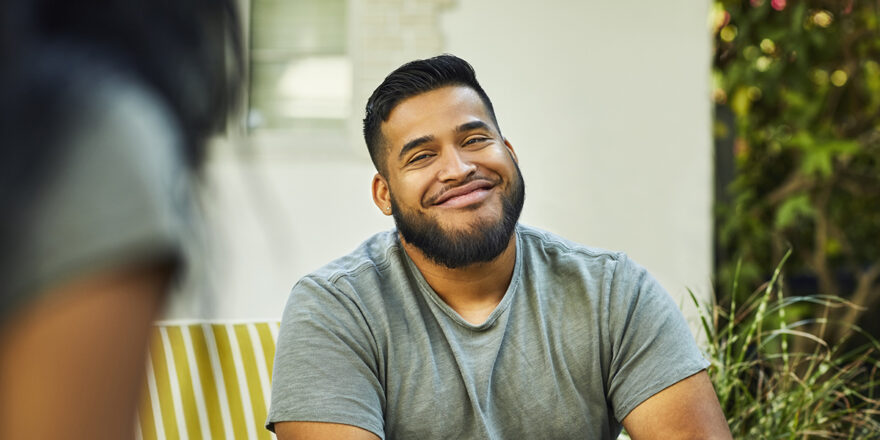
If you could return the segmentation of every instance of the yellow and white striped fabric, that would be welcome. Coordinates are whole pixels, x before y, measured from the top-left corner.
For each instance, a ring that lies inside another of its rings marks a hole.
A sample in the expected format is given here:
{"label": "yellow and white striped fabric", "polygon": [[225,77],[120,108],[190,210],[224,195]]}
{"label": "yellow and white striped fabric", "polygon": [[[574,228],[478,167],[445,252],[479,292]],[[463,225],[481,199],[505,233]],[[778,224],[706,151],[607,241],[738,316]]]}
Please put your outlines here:
{"label": "yellow and white striped fabric", "polygon": [[136,437],[143,440],[180,439],[275,439],[274,435],[264,428],[269,402],[271,377],[277,336],[280,323],[275,321],[242,323],[157,323],[153,329],[143,401],[139,409]]}

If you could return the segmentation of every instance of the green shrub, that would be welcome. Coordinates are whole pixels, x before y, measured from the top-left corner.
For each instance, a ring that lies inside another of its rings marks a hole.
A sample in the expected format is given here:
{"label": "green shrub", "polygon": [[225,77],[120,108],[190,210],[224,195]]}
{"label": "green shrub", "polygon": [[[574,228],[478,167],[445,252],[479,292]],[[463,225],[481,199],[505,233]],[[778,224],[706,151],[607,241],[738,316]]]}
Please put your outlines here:
{"label": "green shrub", "polygon": [[[717,254],[716,286],[731,285],[738,260],[740,282],[751,284],[770,276],[768,271],[788,248],[795,249],[785,269],[786,290],[797,296],[840,297],[861,307],[825,307],[826,301],[813,301],[790,305],[789,313],[802,317],[827,314],[829,320],[872,326],[875,337],[880,334],[880,320],[866,318],[880,307],[880,2],[869,0],[722,0],[714,2],[715,50],[713,65],[714,97],[718,110],[715,127],[719,158],[730,157],[730,182],[722,182],[716,213]],[[824,340],[835,343],[843,337],[841,326],[826,326]],[[801,351],[809,349],[810,340],[799,340],[795,343]],[[810,331],[816,333],[823,324],[815,322]]]}

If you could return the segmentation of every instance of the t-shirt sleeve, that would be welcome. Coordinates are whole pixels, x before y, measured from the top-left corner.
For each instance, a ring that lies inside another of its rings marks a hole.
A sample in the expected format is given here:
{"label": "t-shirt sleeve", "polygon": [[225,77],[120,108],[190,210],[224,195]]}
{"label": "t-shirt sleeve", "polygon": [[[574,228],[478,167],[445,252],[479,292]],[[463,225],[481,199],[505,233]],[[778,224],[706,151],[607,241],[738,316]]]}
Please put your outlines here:
{"label": "t-shirt sleeve", "polygon": [[681,312],[671,297],[645,269],[621,255],[616,267],[610,294],[610,314],[608,323],[612,340],[611,368],[607,383],[610,402],[617,420],[622,421],[636,406],[662,390],[706,368],[708,364],[698,348]]}
{"label": "t-shirt sleeve", "polygon": [[266,427],[274,432],[274,423],[288,421],[304,421],[337,423],[357,426],[384,438],[383,410],[385,406],[384,393],[380,378],[376,344],[366,320],[357,302],[328,282],[306,277],[294,287],[284,312],[275,355],[271,402]]}
{"label": "t-shirt sleeve", "polygon": [[62,144],[51,150],[55,155],[47,166],[38,194],[25,210],[23,229],[18,231],[16,253],[3,284],[11,292],[0,309],[21,305],[57,285],[75,277],[120,266],[148,262],[182,263],[184,252],[182,242],[190,227],[192,200],[190,176],[182,160],[180,130],[166,106],[156,95],[133,82],[114,77],[103,81],[81,100],[72,127],[57,140]]}

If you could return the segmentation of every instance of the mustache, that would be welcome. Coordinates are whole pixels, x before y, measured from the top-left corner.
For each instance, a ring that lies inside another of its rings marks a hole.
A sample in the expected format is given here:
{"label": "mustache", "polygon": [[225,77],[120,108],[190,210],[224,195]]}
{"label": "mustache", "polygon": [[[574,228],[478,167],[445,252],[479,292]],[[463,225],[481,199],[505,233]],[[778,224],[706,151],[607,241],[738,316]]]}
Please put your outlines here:
{"label": "mustache", "polygon": [[425,199],[425,205],[428,206],[434,205],[439,198],[449,191],[478,181],[486,182],[494,186],[495,186],[501,183],[501,178],[491,178],[491,177],[479,174],[474,174],[462,181],[455,184],[451,184],[445,185]]}

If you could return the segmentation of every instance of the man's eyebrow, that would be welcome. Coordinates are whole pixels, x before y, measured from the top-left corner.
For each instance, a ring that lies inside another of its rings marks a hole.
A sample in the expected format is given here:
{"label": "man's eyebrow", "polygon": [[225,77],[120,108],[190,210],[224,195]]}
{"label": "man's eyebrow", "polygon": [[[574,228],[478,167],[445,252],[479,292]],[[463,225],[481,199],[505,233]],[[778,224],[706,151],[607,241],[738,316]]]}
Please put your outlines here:
{"label": "man's eyebrow", "polygon": [[[431,135],[427,135],[412,140],[404,144],[398,156],[399,159],[403,159],[404,157],[409,151],[435,139],[435,137]],[[489,130],[491,129],[489,125],[482,121],[476,120],[459,125],[455,130],[458,133],[462,133],[477,129],[482,129]]]}
{"label": "man's eyebrow", "polygon": [[421,145],[434,140],[434,136],[430,135],[426,135],[412,140],[406,143],[402,148],[398,156],[399,159],[403,159],[406,154],[411,150]]}
{"label": "man's eyebrow", "polygon": [[477,129],[481,129],[490,130],[490,127],[485,122],[478,120],[474,121],[468,122],[457,127],[456,130],[457,133],[461,133]]}

